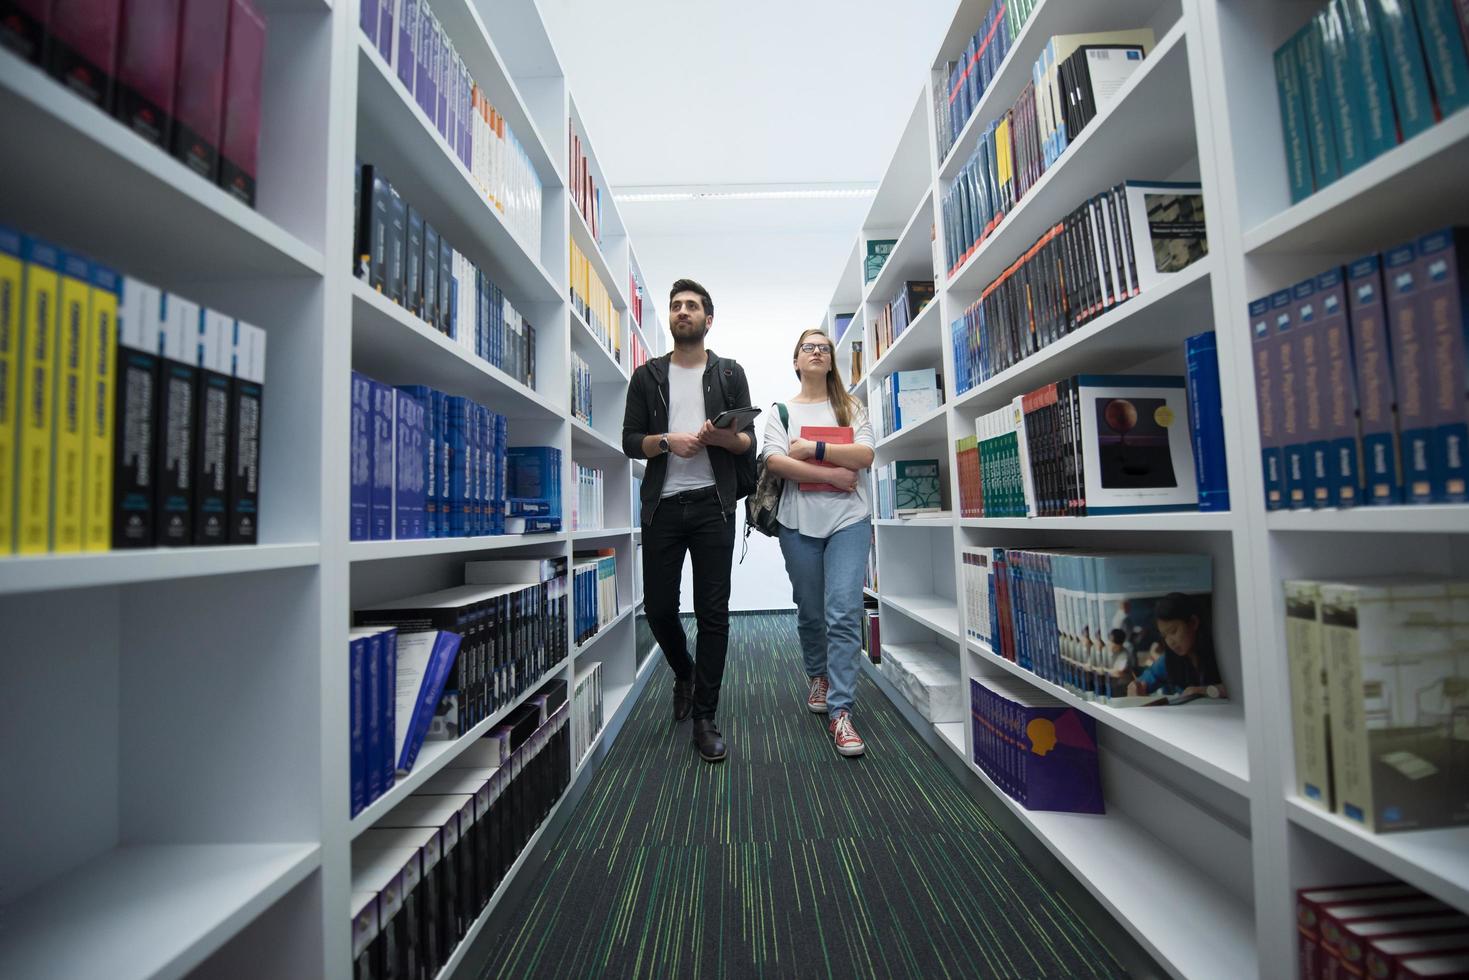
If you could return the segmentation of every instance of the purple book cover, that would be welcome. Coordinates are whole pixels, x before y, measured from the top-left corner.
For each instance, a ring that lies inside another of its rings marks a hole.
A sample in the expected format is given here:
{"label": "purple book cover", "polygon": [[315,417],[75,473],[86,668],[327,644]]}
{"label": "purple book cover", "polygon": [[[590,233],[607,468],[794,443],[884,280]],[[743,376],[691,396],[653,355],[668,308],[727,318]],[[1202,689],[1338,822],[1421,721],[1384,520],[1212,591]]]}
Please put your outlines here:
{"label": "purple book cover", "polygon": [[436,62],[435,75],[436,121],[440,134],[447,138],[449,133],[448,124],[449,120],[447,98],[449,81],[448,72],[451,51],[447,37],[435,19]]}
{"label": "purple book cover", "polygon": [[167,147],[171,136],[177,64],[177,36],[180,0],[124,0],[117,56],[117,83],[114,114],[134,132],[159,146]]}
{"label": "purple book cover", "polygon": [[1045,707],[1016,705],[1021,728],[1019,754],[1023,769],[1024,803],[1027,809],[1100,814],[1105,812],[1100,773],[1095,720],[1073,708],[1061,706]]}
{"label": "purple book cover", "polygon": [[431,20],[426,11],[420,7],[414,26],[414,48],[415,74],[414,92],[417,103],[431,123],[433,119],[430,68],[431,62]]}
{"label": "purple book cover", "polygon": [[1420,308],[1425,319],[1424,336],[1433,351],[1429,401],[1434,453],[1437,467],[1433,496],[1435,501],[1456,503],[1469,500],[1469,462],[1465,456],[1469,435],[1469,415],[1466,411],[1466,305],[1464,296],[1466,255],[1469,251],[1469,232],[1461,228],[1447,228],[1422,236],[1417,243]]}
{"label": "purple book cover", "polygon": [[255,202],[266,40],[266,22],[249,0],[232,0],[225,79],[224,104],[221,146],[220,184],[233,196],[253,208]]}
{"label": "purple book cover", "polygon": [[1392,505],[1402,503],[1402,489],[1395,391],[1381,268],[1381,257],[1375,253],[1353,261],[1348,267],[1347,293],[1360,426],[1364,503],[1370,505]]}
{"label": "purple book cover", "polygon": [[378,29],[380,17],[379,0],[359,0],[359,26],[368,41],[373,47],[377,46]]}
{"label": "purple book cover", "polygon": [[427,454],[425,444],[425,409],[423,403],[408,393],[395,389],[395,422],[396,456],[394,492],[394,508],[395,538],[400,539],[418,539],[426,537],[425,510],[426,472]]}
{"label": "purple book cover", "polygon": [[1302,432],[1310,490],[1308,496],[1311,508],[1331,507],[1331,481],[1328,474],[1327,461],[1329,449],[1325,434],[1325,402],[1323,388],[1325,367],[1324,344],[1321,332],[1320,310],[1315,277],[1296,283],[1291,291],[1294,304],[1294,332],[1300,376]]}
{"label": "purple book cover", "polygon": [[1277,423],[1278,381],[1276,377],[1275,339],[1270,320],[1270,301],[1267,297],[1253,301],[1249,306],[1249,314],[1257,400],[1257,414],[1262,457],[1262,467],[1267,510],[1283,509],[1286,505],[1284,490],[1281,451]]}
{"label": "purple book cover", "polygon": [[366,801],[369,805],[389,787],[383,785],[383,758],[391,758],[394,732],[383,732],[385,719],[379,707],[383,701],[385,683],[381,634],[366,638],[364,655],[365,691],[364,779],[366,792]]}
{"label": "purple book cover", "polygon": [[0,46],[9,49],[28,62],[39,63],[42,57],[50,7],[49,0],[0,0]]}
{"label": "purple book cover", "polygon": [[1321,350],[1327,476],[1330,489],[1328,505],[1338,507],[1350,507],[1359,504],[1361,486],[1357,434],[1357,397],[1351,357],[1350,330],[1347,318],[1345,282],[1342,268],[1336,267],[1318,275],[1316,279]]}
{"label": "purple book cover", "polygon": [[107,110],[112,104],[120,13],[120,0],[51,0],[49,16],[50,31],[46,45],[46,61],[49,72],[77,95]]}
{"label": "purple book cover", "polygon": [[392,498],[394,471],[394,390],[374,380],[372,394],[372,453],[373,457],[370,505],[370,536],[372,540],[391,540],[393,536],[393,503]]}
{"label": "purple book cover", "polygon": [[380,713],[383,732],[383,747],[379,756],[384,792],[392,788],[396,780],[396,716],[397,694],[397,644],[398,630],[394,626],[377,635],[381,645],[381,658],[382,683],[380,687],[381,699],[376,709]]}
{"label": "purple book cover", "polygon": [[1291,290],[1279,290],[1271,298],[1271,323],[1275,336],[1275,361],[1277,382],[1277,429],[1282,447],[1283,481],[1287,508],[1301,509],[1310,507],[1309,470],[1304,430],[1302,382],[1300,350],[1293,334],[1294,311]]}
{"label": "purple book cover", "polygon": [[1416,247],[1410,242],[1384,252],[1384,280],[1401,439],[1404,497],[1406,503],[1424,503],[1433,501],[1435,466],[1429,403],[1429,368],[1431,357],[1419,296]]}
{"label": "purple book cover", "polygon": [[351,378],[350,454],[349,463],[350,484],[349,529],[349,541],[370,540],[374,433],[373,429],[372,380],[353,370]]}
{"label": "purple book cover", "polygon": [[178,62],[175,96],[175,125],[173,137],[173,153],[193,171],[211,182],[215,181],[218,165],[230,0],[182,0],[179,31]]}

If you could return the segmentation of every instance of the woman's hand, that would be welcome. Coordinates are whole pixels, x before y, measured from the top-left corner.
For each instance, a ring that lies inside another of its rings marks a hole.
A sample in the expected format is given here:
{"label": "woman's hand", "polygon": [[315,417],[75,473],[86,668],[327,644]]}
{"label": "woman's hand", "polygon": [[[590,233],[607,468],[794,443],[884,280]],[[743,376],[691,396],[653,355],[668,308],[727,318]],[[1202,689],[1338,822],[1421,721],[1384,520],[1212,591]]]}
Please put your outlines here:
{"label": "woman's hand", "polygon": [[790,458],[800,461],[810,460],[815,456],[816,442],[809,440],[797,438],[790,441],[787,454]]}
{"label": "woman's hand", "polygon": [[826,480],[832,485],[845,492],[854,492],[858,483],[858,475],[856,471],[843,467],[834,467]]}

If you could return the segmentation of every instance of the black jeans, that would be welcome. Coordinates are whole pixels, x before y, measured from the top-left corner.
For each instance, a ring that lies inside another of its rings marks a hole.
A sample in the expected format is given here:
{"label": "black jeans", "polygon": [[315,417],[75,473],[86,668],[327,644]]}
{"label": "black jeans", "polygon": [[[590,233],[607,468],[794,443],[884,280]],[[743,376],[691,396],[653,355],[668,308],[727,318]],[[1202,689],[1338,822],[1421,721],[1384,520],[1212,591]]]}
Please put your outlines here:
{"label": "black jeans", "polygon": [[[693,719],[711,719],[715,717],[726,657],[729,617],[728,613],[735,532],[735,514],[723,512],[713,486],[664,497],[658,502],[649,525],[644,529],[643,550],[645,609],[649,626],[677,679],[694,681]],[[692,555],[694,606],[697,624],[696,659],[690,659],[685,633],[679,617],[681,575],[686,552]]]}

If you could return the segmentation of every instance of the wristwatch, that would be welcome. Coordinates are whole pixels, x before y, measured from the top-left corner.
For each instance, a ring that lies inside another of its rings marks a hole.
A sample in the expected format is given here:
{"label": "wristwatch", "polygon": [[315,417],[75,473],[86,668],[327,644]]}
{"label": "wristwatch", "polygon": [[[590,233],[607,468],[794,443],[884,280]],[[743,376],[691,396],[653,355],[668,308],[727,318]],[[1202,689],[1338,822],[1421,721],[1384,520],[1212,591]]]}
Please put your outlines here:
{"label": "wristwatch", "polygon": [[670,446],[666,433],[660,437],[658,445],[661,453],[666,453],[670,451]]}

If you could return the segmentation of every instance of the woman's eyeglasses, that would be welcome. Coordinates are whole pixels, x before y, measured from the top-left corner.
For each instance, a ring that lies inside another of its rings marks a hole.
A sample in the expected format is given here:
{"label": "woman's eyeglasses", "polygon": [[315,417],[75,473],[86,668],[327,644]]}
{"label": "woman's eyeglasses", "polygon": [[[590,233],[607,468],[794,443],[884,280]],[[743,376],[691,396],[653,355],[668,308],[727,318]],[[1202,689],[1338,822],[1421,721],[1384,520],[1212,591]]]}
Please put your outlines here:
{"label": "woman's eyeglasses", "polygon": [[830,355],[832,348],[829,344],[804,343],[800,345],[800,352],[807,354],[820,353],[824,355]]}

